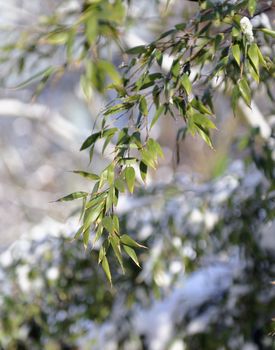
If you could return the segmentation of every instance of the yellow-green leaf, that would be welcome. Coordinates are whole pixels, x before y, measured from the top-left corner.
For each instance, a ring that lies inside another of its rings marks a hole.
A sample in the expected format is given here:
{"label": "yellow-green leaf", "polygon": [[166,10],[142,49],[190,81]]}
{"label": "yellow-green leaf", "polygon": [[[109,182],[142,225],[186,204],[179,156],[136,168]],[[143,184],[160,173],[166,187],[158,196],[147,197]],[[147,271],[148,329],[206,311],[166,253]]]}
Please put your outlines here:
{"label": "yellow-green leaf", "polygon": [[123,234],[120,238],[121,243],[128,246],[135,248],[146,248],[145,246],[140,244],[140,243],[137,242],[129,236],[125,234]]}
{"label": "yellow-green leaf", "polygon": [[181,79],[181,83],[183,87],[188,95],[190,94],[192,90],[192,86],[188,76],[186,73],[184,73]]}
{"label": "yellow-green leaf", "polygon": [[113,233],[114,229],[113,225],[113,221],[111,217],[109,216],[107,216],[102,219],[102,223],[104,227],[109,233]]}
{"label": "yellow-green leaf", "polygon": [[140,100],[139,107],[139,109],[142,115],[147,116],[148,114],[148,108],[146,99],[143,95]]}
{"label": "yellow-green leaf", "polygon": [[135,171],[133,167],[126,167],[125,172],[125,176],[127,185],[130,192],[133,193],[135,184]]}
{"label": "yellow-green leaf", "polygon": [[238,83],[239,90],[244,100],[249,107],[251,104],[251,93],[250,88],[245,78],[242,78]]}
{"label": "yellow-green leaf", "polygon": [[105,273],[110,283],[111,285],[112,283],[112,278],[110,270],[108,261],[106,255],[104,255],[102,259],[102,266]]}
{"label": "yellow-green leaf", "polygon": [[240,48],[238,44],[234,45],[232,48],[232,52],[233,56],[235,59],[238,65],[240,66],[241,53]]}
{"label": "yellow-green leaf", "polygon": [[257,2],[256,0],[249,0],[248,3],[248,9],[250,16],[253,16],[255,12],[256,8]]}
{"label": "yellow-green leaf", "polygon": [[126,245],[123,245],[123,248],[127,254],[134,262],[139,268],[140,266],[140,265],[136,254],[134,250],[135,249],[133,249]]}

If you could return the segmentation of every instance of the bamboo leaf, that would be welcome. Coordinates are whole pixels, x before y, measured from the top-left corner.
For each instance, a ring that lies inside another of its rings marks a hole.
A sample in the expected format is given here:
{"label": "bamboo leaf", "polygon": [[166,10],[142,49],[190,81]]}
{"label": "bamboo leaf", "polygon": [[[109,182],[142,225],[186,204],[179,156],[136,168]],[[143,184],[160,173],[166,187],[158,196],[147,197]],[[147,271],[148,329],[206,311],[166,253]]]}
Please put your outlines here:
{"label": "bamboo leaf", "polygon": [[77,174],[85,178],[95,181],[99,180],[101,178],[98,175],[91,173],[83,171],[74,170],[73,173]]}
{"label": "bamboo leaf", "polygon": [[192,86],[188,76],[186,73],[184,73],[181,79],[181,83],[187,94],[190,95],[190,94],[192,90]]}
{"label": "bamboo leaf", "polygon": [[139,109],[142,115],[147,116],[148,114],[148,108],[146,99],[143,95],[140,100],[139,107]]}
{"label": "bamboo leaf", "polygon": [[240,66],[241,54],[240,48],[238,44],[235,44],[232,48],[232,52],[233,56],[235,59],[238,65]]}
{"label": "bamboo leaf", "polygon": [[130,247],[135,248],[146,248],[146,246],[142,245],[141,244],[137,242],[129,236],[127,234],[123,234],[120,238],[121,243]]}
{"label": "bamboo leaf", "polygon": [[84,150],[91,146],[96,142],[99,137],[100,139],[101,133],[99,132],[95,132],[97,133],[94,133],[87,138],[82,145],[80,149],[80,151]]}
{"label": "bamboo leaf", "polygon": [[130,192],[133,193],[135,184],[135,172],[134,168],[130,166],[131,167],[126,167],[125,172],[125,176],[127,185]]}
{"label": "bamboo leaf", "polygon": [[127,254],[134,262],[139,268],[140,266],[135,250],[126,245],[123,245],[123,248]]}
{"label": "bamboo leaf", "polygon": [[112,278],[109,265],[108,260],[105,254],[102,259],[102,266],[105,273],[111,285],[112,285]]}
{"label": "bamboo leaf", "polygon": [[255,72],[259,77],[259,57],[257,44],[253,43],[252,43],[249,48],[248,51],[248,56],[250,60],[250,62],[255,71]]}
{"label": "bamboo leaf", "polygon": [[150,128],[151,129],[155,124],[158,120],[161,115],[164,111],[164,107],[162,104],[156,111],[156,112],[151,123]]}
{"label": "bamboo leaf", "polygon": [[102,223],[104,227],[109,233],[113,233],[114,231],[113,221],[111,217],[109,216],[107,216],[102,219]]}
{"label": "bamboo leaf", "polygon": [[88,193],[86,192],[81,191],[77,192],[74,192],[68,195],[58,199],[57,202],[71,201],[74,200],[88,196]]}
{"label": "bamboo leaf", "polygon": [[249,107],[250,107],[251,103],[251,93],[250,88],[245,78],[242,78],[238,83],[239,90],[244,100]]}

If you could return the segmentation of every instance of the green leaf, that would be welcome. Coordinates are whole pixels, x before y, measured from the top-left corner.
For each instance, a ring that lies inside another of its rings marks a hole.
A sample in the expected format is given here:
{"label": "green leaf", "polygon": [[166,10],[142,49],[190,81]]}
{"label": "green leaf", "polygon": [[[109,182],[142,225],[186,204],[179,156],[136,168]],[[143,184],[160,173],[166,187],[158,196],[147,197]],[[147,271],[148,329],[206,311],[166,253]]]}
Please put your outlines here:
{"label": "green leaf", "polygon": [[133,55],[140,54],[146,52],[146,46],[144,45],[140,45],[135,47],[134,47],[127,50],[126,53],[129,54],[135,54]]}
{"label": "green leaf", "polygon": [[112,236],[109,238],[114,252],[117,259],[122,269],[123,273],[125,273],[122,258],[120,245],[119,238],[116,236]]}
{"label": "green leaf", "polygon": [[241,54],[240,48],[238,44],[235,44],[232,48],[232,52],[233,56],[235,59],[238,65],[240,66]]}
{"label": "green leaf", "polygon": [[120,236],[120,240],[122,244],[126,245],[133,248],[146,248],[145,246],[140,244],[133,239],[129,236],[126,234],[122,234],[124,235]]}
{"label": "green leaf", "polygon": [[250,60],[250,62],[255,71],[258,76],[259,74],[259,57],[257,44],[253,43],[252,43],[249,48],[248,51],[248,56]]}
{"label": "green leaf", "polygon": [[86,32],[85,32],[89,45],[93,45],[97,37],[98,31],[98,22],[96,17],[92,16],[90,16],[86,23]]}
{"label": "green leaf", "polygon": [[109,233],[113,233],[114,229],[113,225],[113,221],[111,217],[109,216],[107,216],[102,219],[102,223],[104,227]]}
{"label": "green leaf", "polygon": [[164,111],[164,107],[165,108],[162,104],[156,111],[150,126],[150,130],[153,127],[158,120],[161,115]]}
{"label": "green leaf", "polygon": [[84,214],[83,221],[84,228],[85,230],[93,223],[97,220],[103,208],[103,204],[99,204],[98,206],[94,207],[92,207],[86,210]]}
{"label": "green leaf", "polygon": [[178,59],[177,59],[175,60],[174,60],[172,64],[171,71],[172,75],[176,78],[178,77],[180,73],[180,69],[181,67]]}
{"label": "green leaf", "polygon": [[124,192],[125,188],[124,187],[124,183],[121,178],[117,178],[114,183],[115,187],[119,190],[117,191]]}
{"label": "green leaf", "polygon": [[77,199],[82,198],[88,196],[88,193],[87,192],[79,191],[80,192],[75,192],[63,197],[58,199],[57,202],[71,201]]}
{"label": "green leaf", "polygon": [[275,38],[275,31],[270,29],[264,28],[260,28],[259,30],[268,35],[272,37],[273,38]]}
{"label": "green leaf", "polygon": [[44,79],[48,77],[54,73],[57,70],[56,67],[47,67],[47,68],[40,71],[29,78],[21,83],[13,87],[10,88],[13,89],[19,89],[24,88],[32,83],[36,80],[40,78],[40,79]]}
{"label": "green leaf", "polygon": [[250,88],[245,78],[242,78],[238,83],[239,90],[244,100],[249,107],[250,107],[251,103],[251,93]]}
{"label": "green leaf", "polygon": [[110,283],[111,285],[112,283],[112,278],[110,270],[108,261],[106,255],[104,255],[102,259],[102,266],[105,273]]}
{"label": "green leaf", "polygon": [[142,115],[147,116],[148,114],[148,110],[146,98],[143,95],[140,100],[139,107],[139,109]]}
{"label": "green leaf", "polygon": [[101,60],[97,62],[98,69],[104,70],[105,74],[108,74],[109,76],[115,84],[121,84],[121,77],[120,75],[113,64],[110,62],[105,60]]}
{"label": "green leaf", "polygon": [[135,184],[135,171],[133,167],[126,167],[125,172],[125,176],[127,185],[130,192],[133,193]]}
{"label": "green leaf", "polygon": [[266,66],[266,62],[262,54],[262,53],[257,44],[255,44],[256,46],[259,59],[259,61],[265,68]]}
{"label": "green leaf", "polygon": [[181,79],[181,83],[187,94],[190,95],[190,94],[192,90],[192,86],[188,76],[186,73],[184,73]]}
{"label": "green leaf", "polygon": [[123,248],[127,254],[134,262],[139,268],[140,266],[140,265],[136,254],[134,250],[135,249],[133,249],[126,245],[123,245]]}
{"label": "green leaf", "polygon": [[87,249],[89,241],[90,235],[90,227],[88,227],[83,233],[83,242],[85,249]]}
{"label": "green leaf", "polygon": [[163,153],[162,149],[158,142],[151,138],[147,141],[147,147],[149,151],[150,152],[152,153],[155,160],[157,160],[157,159],[159,156],[162,157],[164,156]]}
{"label": "green leaf", "polygon": [[156,56],[156,60],[159,66],[161,67],[162,65],[163,59],[163,55],[161,51],[157,50],[156,53],[155,58]]}
{"label": "green leaf", "polygon": [[117,216],[115,215],[113,215],[113,219],[114,231],[117,233],[119,233],[119,220]]}
{"label": "green leaf", "polygon": [[147,166],[152,168],[155,169],[155,155],[151,152],[146,149],[145,149],[141,151],[142,161]]}
{"label": "green leaf", "polygon": [[[115,173],[114,164],[112,163],[106,168],[107,174],[107,179],[110,186],[112,186],[114,183]],[[104,182],[105,178],[105,174],[102,173],[102,177],[101,181]]]}
{"label": "green leaf", "polygon": [[236,111],[237,103],[240,97],[240,93],[239,88],[238,86],[234,86],[233,91],[232,89],[231,103],[234,115],[235,115]]}
{"label": "green leaf", "polygon": [[85,178],[95,181],[99,180],[101,178],[98,175],[91,173],[83,171],[74,170],[73,173],[77,174]]}
{"label": "green leaf", "polygon": [[86,149],[91,146],[96,142],[99,137],[100,139],[101,133],[99,132],[95,132],[97,133],[94,133],[87,138],[82,145],[80,149],[81,152],[83,150]]}
{"label": "green leaf", "polygon": [[197,113],[194,113],[191,118],[192,118],[192,122],[196,124],[196,125],[200,125],[204,128],[211,129],[217,129],[216,125],[208,118],[205,115]]}
{"label": "green leaf", "polygon": [[99,239],[102,235],[103,231],[103,227],[100,223],[100,226],[99,224],[96,230],[95,235],[93,242],[94,245]]}
{"label": "green leaf", "polygon": [[131,106],[131,104],[127,103],[120,103],[108,108],[103,114],[105,115],[103,116],[109,116],[115,114],[116,114],[125,110],[129,109]]}
{"label": "green leaf", "polygon": [[200,126],[198,126],[198,132],[199,134],[202,138],[207,144],[209,147],[213,149],[213,146],[212,141],[209,135],[209,132],[202,127]]}
{"label": "green leaf", "polygon": [[195,108],[197,110],[203,114],[212,115],[213,115],[212,111],[206,106],[197,98],[193,98],[191,102],[191,106]]}
{"label": "green leaf", "polygon": [[257,1],[255,0],[249,0],[248,3],[248,9],[250,16],[253,16],[255,12],[257,4]]}
{"label": "green leaf", "polygon": [[74,240],[78,239],[81,235],[83,232],[84,226],[81,226],[75,234],[74,236]]}
{"label": "green leaf", "polygon": [[60,31],[58,32],[53,32],[49,34],[46,38],[46,42],[49,44],[54,45],[62,45],[66,43],[68,39],[69,35],[69,33],[65,31]]}

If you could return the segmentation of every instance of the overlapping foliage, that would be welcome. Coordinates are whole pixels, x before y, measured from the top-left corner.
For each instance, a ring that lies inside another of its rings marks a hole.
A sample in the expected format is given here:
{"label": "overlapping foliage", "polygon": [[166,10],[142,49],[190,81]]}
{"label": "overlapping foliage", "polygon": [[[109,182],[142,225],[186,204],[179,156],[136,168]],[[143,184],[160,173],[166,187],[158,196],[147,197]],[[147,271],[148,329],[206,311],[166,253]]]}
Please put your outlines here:
{"label": "overlapping foliage", "polygon": [[[244,349],[247,345],[265,349],[273,349],[272,339],[268,334],[271,329],[271,319],[275,301],[274,289],[270,287],[270,278],[275,269],[271,222],[274,218],[274,190],[272,193],[272,179],[263,175],[271,165],[268,155],[270,150],[266,144],[266,152],[258,153],[259,170],[252,164],[246,166],[241,162],[237,162],[228,173],[209,183],[196,186],[195,191],[189,191],[194,182],[181,178],[176,182],[163,187],[153,187],[147,192],[142,191],[134,197],[130,197],[126,211],[120,218],[122,228],[150,249],[138,252],[143,269],[139,270],[129,258],[124,260],[128,278],[120,275],[115,267],[115,254],[109,253],[115,288],[111,288],[106,282],[103,272],[97,268],[94,254],[91,261],[90,251],[83,252],[78,241],[71,243],[67,236],[48,235],[47,222],[37,230],[35,237],[23,238],[1,256],[0,271],[0,347],[6,350],[17,349],[139,349],[170,349],[177,340],[186,350],[209,349]],[[254,146],[254,136],[248,138],[250,145]]]}
{"label": "overlapping foliage", "polygon": [[[219,89],[232,95],[232,107],[235,112],[239,99],[243,99],[249,107],[253,93],[252,80],[259,84],[264,83],[269,92],[269,78],[274,76],[274,65],[272,61],[272,52],[263,53],[261,47],[272,40],[275,32],[267,28],[252,28],[250,20],[267,9],[253,0],[233,2],[227,1],[214,5],[210,2],[200,2],[197,13],[187,21],[178,24],[168,31],[163,33],[151,43],[127,49],[123,47],[123,31],[129,23],[129,17],[126,10],[129,4],[121,0],[111,1],[97,0],[81,2],[78,11],[58,12],[50,16],[41,18],[38,24],[40,31],[21,34],[14,44],[5,46],[3,50],[9,53],[16,52],[19,72],[23,72],[27,65],[28,57],[33,54],[39,62],[59,52],[63,54],[61,63],[56,66],[47,67],[23,83],[19,87],[38,79],[38,84],[35,94],[39,93],[48,81],[68,70],[81,65],[84,69],[81,79],[81,86],[86,97],[90,100],[93,88],[102,93],[108,89],[114,90],[117,95],[100,114],[96,128],[81,146],[81,150],[89,150],[92,162],[95,143],[103,140],[102,153],[111,152],[112,159],[108,166],[99,174],[76,170],[75,172],[93,182],[93,189],[86,192],[75,192],[60,199],[62,201],[82,199],[81,225],[74,238],[83,240],[84,247],[88,247],[89,243],[101,245],[98,259],[111,283],[111,273],[108,260],[109,250],[113,251],[123,271],[123,254],[128,255],[139,266],[135,249],[143,247],[126,233],[121,231],[116,210],[120,193],[134,191],[138,180],[145,183],[148,169],[156,169],[159,157],[163,156],[160,145],[151,135],[151,128],[163,117],[168,116],[183,121],[184,126],[179,133],[179,137],[188,133],[199,135],[212,148],[211,131],[216,128],[214,121],[215,113],[212,101],[213,94]],[[106,60],[106,50],[115,45],[127,59],[122,62],[119,72],[110,60]],[[172,61],[167,72],[163,69],[168,56]]]}

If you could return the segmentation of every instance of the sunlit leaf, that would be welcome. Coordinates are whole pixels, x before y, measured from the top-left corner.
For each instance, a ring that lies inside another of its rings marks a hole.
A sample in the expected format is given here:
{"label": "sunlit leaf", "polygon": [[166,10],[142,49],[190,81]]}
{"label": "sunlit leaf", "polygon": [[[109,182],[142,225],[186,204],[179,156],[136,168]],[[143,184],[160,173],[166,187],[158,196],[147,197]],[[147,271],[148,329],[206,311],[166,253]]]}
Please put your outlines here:
{"label": "sunlit leaf", "polygon": [[135,184],[135,171],[133,167],[126,167],[125,172],[125,176],[127,185],[130,192],[133,193]]}
{"label": "sunlit leaf", "polygon": [[241,54],[240,48],[238,44],[234,44],[236,45],[232,46],[232,52],[233,56],[235,59],[238,65],[240,66]]}

